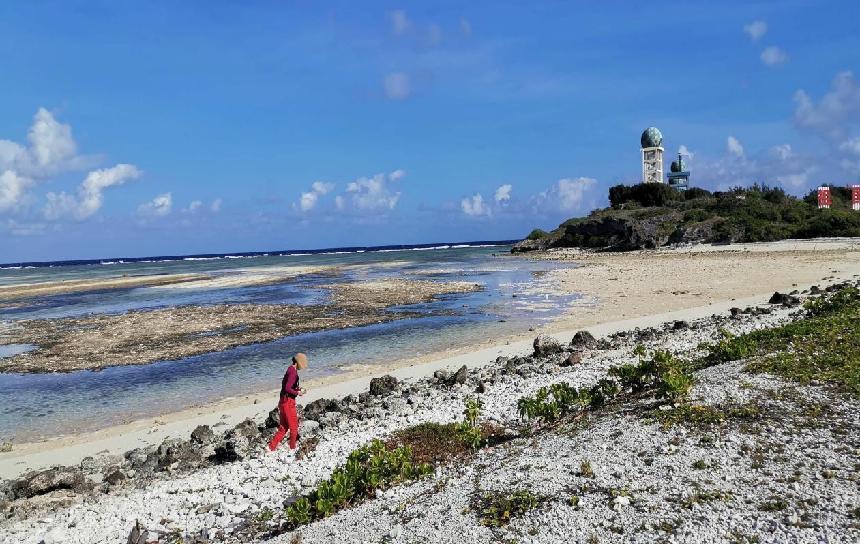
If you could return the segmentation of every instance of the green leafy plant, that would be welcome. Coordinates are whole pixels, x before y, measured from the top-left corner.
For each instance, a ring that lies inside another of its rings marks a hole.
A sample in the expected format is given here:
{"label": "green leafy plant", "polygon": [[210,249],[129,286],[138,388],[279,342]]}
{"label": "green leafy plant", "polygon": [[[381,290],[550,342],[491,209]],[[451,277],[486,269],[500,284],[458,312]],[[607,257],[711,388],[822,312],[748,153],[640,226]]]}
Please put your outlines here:
{"label": "green leafy plant", "polygon": [[546,499],[535,495],[529,490],[521,490],[510,493],[492,492],[484,494],[474,501],[473,510],[477,512],[482,524],[489,527],[499,527],[507,525],[514,518],[520,517],[537,506]]}
{"label": "green leafy plant", "polygon": [[375,440],[369,444],[352,452],[344,465],[336,469],[328,480],[321,482],[313,492],[297,500],[287,508],[287,520],[292,527],[297,527],[328,516],[345,507],[371,496],[378,489],[384,489],[401,482],[413,480],[433,472],[433,467],[425,463],[416,464],[412,462],[411,450],[406,446],[388,450],[383,442]]}
{"label": "green leafy plant", "polygon": [[464,421],[457,425],[457,430],[462,440],[474,450],[476,450],[480,447],[484,440],[482,431],[478,424],[478,421],[482,407],[482,403],[478,398],[470,397],[465,400],[465,407],[463,413],[464,417]]}

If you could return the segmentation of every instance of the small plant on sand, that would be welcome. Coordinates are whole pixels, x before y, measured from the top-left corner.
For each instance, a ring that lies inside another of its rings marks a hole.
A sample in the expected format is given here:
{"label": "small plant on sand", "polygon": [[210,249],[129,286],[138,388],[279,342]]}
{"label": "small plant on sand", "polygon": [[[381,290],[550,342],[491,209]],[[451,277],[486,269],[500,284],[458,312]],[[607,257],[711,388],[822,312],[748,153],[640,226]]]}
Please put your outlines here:
{"label": "small plant on sand", "polygon": [[482,405],[480,400],[469,396],[465,401],[465,407],[463,413],[464,417],[464,421],[457,425],[457,431],[461,439],[475,451],[480,447],[484,440],[482,431],[478,424]]}
{"label": "small plant on sand", "polygon": [[580,465],[580,476],[587,478],[594,478],[595,475],[591,463],[587,460],[583,460]]}
{"label": "small plant on sand", "polygon": [[489,527],[499,527],[507,525],[514,518],[521,517],[527,512],[536,508],[545,498],[534,495],[531,491],[522,490],[510,493],[494,492],[485,493],[474,501],[473,510],[477,512],[482,524]]}

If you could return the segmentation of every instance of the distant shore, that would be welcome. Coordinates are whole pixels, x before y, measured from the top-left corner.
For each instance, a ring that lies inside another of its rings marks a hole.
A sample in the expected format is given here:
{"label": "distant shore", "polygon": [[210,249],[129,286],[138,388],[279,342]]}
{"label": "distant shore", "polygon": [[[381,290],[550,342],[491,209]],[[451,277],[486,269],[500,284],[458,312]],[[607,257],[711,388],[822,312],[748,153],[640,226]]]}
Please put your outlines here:
{"label": "distant shore", "polygon": [[[400,377],[428,375],[439,369],[482,364],[500,355],[519,354],[528,350],[535,335],[543,331],[567,338],[576,330],[585,328],[601,335],[617,330],[649,326],[672,319],[692,319],[759,302],[775,291],[789,292],[800,285],[825,284],[860,276],[860,239],[826,239],[726,246],[706,246],[615,254],[589,253],[566,250],[511,258],[557,259],[576,262],[583,266],[550,272],[550,286],[561,291],[583,293],[583,298],[570,305],[563,316],[541,329],[503,338],[477,339],[470,347],[404,359],[385,365],[369,366],[306,384],[311,391],[304,401],[355,393],[366,387],[371,377],[391,372]],[[167,436],[185,436],[198,424],[235,424],[247,417],[260,416],[268,412],[276,395],[273,391],[263,391],[257,394],[227,399],[221,402],[75,436],[66,436],[53,441],[14,445],[13,452],[0,454],[0,477],[11,477],[27,469],[50,465],[60,459],[69,462],[106,450],[117,453],[142,445],[159,443]]]}

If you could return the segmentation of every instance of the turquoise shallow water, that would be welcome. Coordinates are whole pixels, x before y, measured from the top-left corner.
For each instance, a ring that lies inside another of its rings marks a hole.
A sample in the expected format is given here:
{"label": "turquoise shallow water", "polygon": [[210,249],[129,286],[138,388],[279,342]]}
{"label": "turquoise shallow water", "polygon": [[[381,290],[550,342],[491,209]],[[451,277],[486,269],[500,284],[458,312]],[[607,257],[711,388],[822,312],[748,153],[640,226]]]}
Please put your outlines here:
{"label": "turquoise shallow water", "polygon": [[[338,265],[350,266],[342,276],[312,275],[279,285],[219,289],[137,288],[37,298],[20,307],[3,310],[2,321],[38,318],[50,318],[191,304],[210,304],[222,302],[312,304],[327,297],[324,283],[394,277],[443,281],[465,280],[483,284],[482,292],[441,296],[438,301],[400,308],[424,313],[423,317],[370,326],[292,336],[273,341],[172,361],[63,374],[28,375],[0,374],[0,438],[22,441],[101,428],[138,418],[187,408],[228,397],[276,388],[291,353],[307,351],[313,362],[308,379],[343,372],[345,367],[378,364],[471,345],[479,340],[519,333],[557,316],[576,296],[559,296],[541,288],[542,272],[562,265],[508,257],[508,246],[290,256],[267,256],[239,259],[221,259],[0,270],[0,284],[141,274],[190,272],[228,275],[256,267]],[[19,345],[0,351],[0,358],[28,348]]]}

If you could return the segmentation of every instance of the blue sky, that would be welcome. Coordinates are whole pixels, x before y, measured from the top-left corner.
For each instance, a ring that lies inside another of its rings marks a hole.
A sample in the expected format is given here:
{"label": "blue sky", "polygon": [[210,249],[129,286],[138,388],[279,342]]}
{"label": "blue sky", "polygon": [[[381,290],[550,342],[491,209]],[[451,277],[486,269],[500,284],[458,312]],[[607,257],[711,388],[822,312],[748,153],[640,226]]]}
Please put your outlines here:
{"label": "blue sky", "polygon": [[412,2],[40,2],[8,1],[0,5],[0,262],[514,238],[522,237],[534,226],[548,228],[603,204],[608,186],[640,178],[638,135],[650,124],[662,129],[667,155],[685,150],[695,184],[715,189],[762,180],[799,194],[820,183],[857,183],[860,172],[860,11],[859,2]]}

